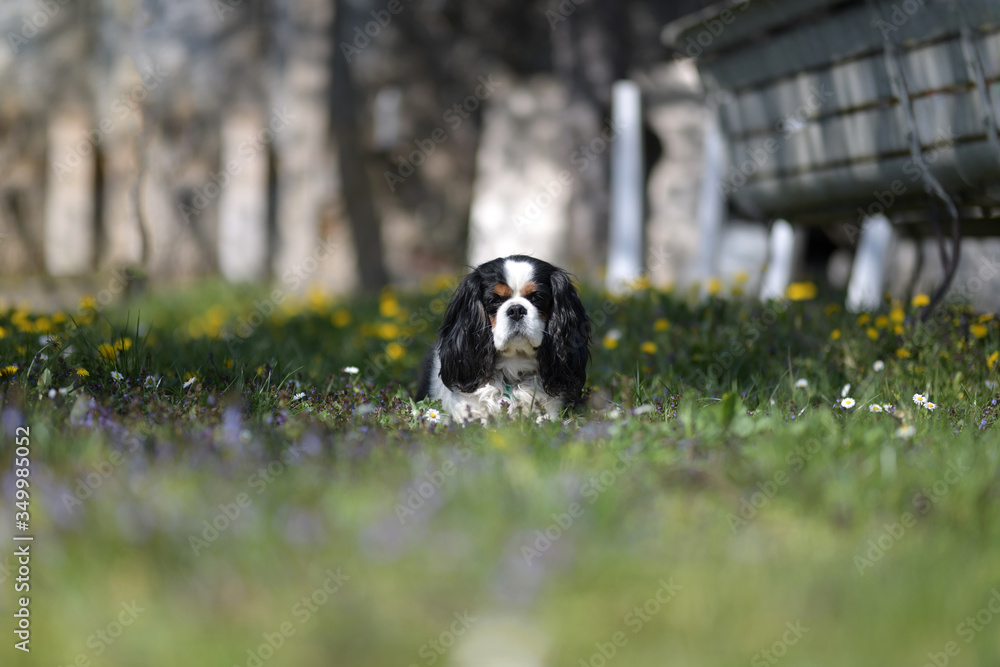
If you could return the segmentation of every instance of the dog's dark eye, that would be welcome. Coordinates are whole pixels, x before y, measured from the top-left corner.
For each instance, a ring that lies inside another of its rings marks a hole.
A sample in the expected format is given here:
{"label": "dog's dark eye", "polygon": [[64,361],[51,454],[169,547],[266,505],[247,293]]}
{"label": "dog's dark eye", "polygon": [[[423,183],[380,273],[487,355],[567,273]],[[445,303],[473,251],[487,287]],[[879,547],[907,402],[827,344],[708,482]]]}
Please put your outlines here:
{"label": "dog's dark eye", "polygon": [[540,308],[545,306],[548,302],[548,297],[540,292],[534,292],[528,296],[528,300],[535,306]]}

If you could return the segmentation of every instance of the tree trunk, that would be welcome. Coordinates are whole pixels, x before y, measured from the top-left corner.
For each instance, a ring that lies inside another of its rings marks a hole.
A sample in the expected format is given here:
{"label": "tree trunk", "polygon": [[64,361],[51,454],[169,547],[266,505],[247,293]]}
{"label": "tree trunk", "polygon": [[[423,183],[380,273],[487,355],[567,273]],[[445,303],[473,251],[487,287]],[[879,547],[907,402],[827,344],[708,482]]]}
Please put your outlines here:
{"label": "tree trunk", "polygon": [[362,288],[369,291],[379,290],[389,282],[384,262],[381,223],[373,201],[372,191],[365,165],[365,156],[359,138],[359,130],[356,118],[356,104],[350,68],[347,58],[338,46],[342,43],[350,43],[352,39],[346,19],[346,3],[340,1],[336,7],[332,30],[330,103],[331,129],[338,157],[342,194],[356,247]]}
{"label": "tree trunk", "polygon": [[579,175],[574,184],[569,213],[570,223],[569,252],[573,258],[571,268],[582,276],[596,278],[595,268],[604,264],[609,208],[609,168],[610,148],[600,141],[593,144],[610,121],[611,86],[616,80],[627,77],[630,57],[627,41],[627,3],[617,0],[593,0],[578,6],[568,15],[562,14],[565,3],[553,0],[548,15],[553,28],[552,37],[553,59],[556,73],[569,91],[569,103],[565,113],[568,155],[578,167]]}

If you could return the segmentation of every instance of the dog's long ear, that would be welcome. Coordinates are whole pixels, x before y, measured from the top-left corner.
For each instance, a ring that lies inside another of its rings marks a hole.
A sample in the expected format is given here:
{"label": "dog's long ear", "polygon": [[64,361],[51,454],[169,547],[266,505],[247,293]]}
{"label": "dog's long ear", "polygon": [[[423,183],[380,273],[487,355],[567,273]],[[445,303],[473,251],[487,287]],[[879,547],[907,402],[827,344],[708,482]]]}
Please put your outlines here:
{"label": "dog's long ear", "polygon": [[543,386],[550,395],[559,396],[571,403],[579,401],[586,379],[586,368],[590,354],[591,330],[589,317],[569,276],[563,270],[557,270],[550,278],[553,301],[552,310],[543,341],[537,355]]}
{"label": "dog's long ear", "polygon": [[491,328],[482,299],[484,286],[482,278],[477,271],[472,271],[461,283],[448,306],[443,324],[439,332],[438,351],[441,363],[440,376],[444,385],[451,389],[469,393],[480,387],[488,381],[492,373],[496,354]]}

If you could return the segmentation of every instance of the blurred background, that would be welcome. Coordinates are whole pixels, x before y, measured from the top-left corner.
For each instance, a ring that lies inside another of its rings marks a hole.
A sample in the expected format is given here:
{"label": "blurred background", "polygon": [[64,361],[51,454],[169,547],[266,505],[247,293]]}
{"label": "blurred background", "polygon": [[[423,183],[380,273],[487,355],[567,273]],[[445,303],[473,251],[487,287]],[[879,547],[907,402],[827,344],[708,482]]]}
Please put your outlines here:
{"label": "blurred background", "polygon": [[[920,311],[951,294],[985,312],[1000,307],[1000,2],[978,0],[0,0],[0,535],[16,530],[14,433],[31,427],[32,655],[0,647],[2,665],[352,665],[554,666],[775,664],[844,665],[996,665],[1000,486],[1000,323],[993,314],[945,304],[926,327]],[[505,421],[490,429],[448,425],[436,407],[410,401],[417,369],[464,267],[513,251],[529,253],[574,271],[594,324],[588,408],[562,422]],[[9,543],[0,554],[0,585],[11,591],[21,568]],[[3,595],[0,615],[12,620],[14,596]],[[619,300],[605,293],[625,284],[639,287]],[[808,303],[754,304],[752,298]]]}
{"label": "blurred background", "polygon": [[[51,299],[56,277],[72,301],[89,286],[78,278],[115,271],[161,283],[219,275],[233,281],[280,281],[296,289],[315,284],[334,294],[412,283],[429,274],[451,273],[501,254],[523,251],[564,266],[591,284],[647,276],[655,285],[703,286],[749,277],[749,290],[777,296],[794,280],[815,280],[846,289],[866,219],[883,211],[894,225],[874,242],[879,260],[855,277],[874,295],[887,288],[899,297],[938,288],[951,273],[973,277],[998,250],[994,241],[967,241],[960,262],[935,240],[934,223],[951,238],[950,218],[962,219],[963,233],[994,234],[1000,161],[997,131],[1000,41],[996,6],[986,0],[927,2],[911,7],[845,0],[747,2],[558,0],[479,1],[451,0],[5,0],[0,15],[0,275],[7,298]],[[985,308],[994,296],[981,290],[972,296]]]}

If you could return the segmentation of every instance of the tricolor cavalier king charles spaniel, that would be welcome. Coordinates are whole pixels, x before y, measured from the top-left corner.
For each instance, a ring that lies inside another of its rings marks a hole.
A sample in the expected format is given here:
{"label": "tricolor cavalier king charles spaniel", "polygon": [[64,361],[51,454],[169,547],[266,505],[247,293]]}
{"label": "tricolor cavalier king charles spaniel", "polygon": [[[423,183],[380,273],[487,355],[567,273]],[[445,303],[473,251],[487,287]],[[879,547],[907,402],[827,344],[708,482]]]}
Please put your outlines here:
{"label": "tricolor cavalier king charles spaniel", "polygon": [[556,419],[564,406],[579,402],[586,378],[591,333],[590,320],[568,273],[548,263],[522,254],[484,262],[465,277],[450,302],[437,341],[428,355],[417,396],[418,400],[428,397],[440,400],[447,411],[458,421],[485,420],[500,414],[535,414],[541,419]]}

